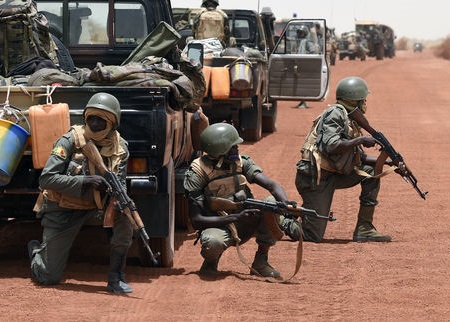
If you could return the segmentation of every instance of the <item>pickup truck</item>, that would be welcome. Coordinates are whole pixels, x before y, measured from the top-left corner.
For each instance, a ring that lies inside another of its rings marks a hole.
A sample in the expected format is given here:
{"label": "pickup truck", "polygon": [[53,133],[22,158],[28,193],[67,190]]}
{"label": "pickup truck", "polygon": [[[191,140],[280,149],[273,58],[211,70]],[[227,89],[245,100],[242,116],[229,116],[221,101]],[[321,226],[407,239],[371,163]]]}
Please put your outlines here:
{"label": "pickup truck", "polygon": [[[117,97],[121,105],[121,123],[119,131],[129,144],[130,156],[127,177],[128,193],[135,202],[149,236],[153,251],[161,254],[158,260],[160,266],[169,267],[173,266],[176,205],[185,212],[182,196],[182,191],[176,192],[176,186],[180,186],[184,172],[193,156],[193,148],[190,132],[190,123],[194,114],[177,103],[171,86],[127,87],[105,84],[104,85],[64,86],[52,88],[51,99],[53,103],[68,103],[71,124],[81,124],[84,106],[95,92],[107,92]],[[68,70],[75,67],[92,68],[99,62],[105,65],[120,65],[161,21],[173,26],[170,0],[164,0],[108,0],[83,1],[59,0],[39,0],[37,9],[46,15],[53,35],[57,42],[61,66]],[[39,192],[38,179],[42,170],[34,167],[32,161],[33,149],[28,144],[15,171],[7,184],[0,186],[0,224],[23,220],[37,220],[32,210]],[[46,103],[47,87],[0,87],[0,102],[6,102],[21,111],[26,117],[29,106]],[[130,254],[136,254],[143,266],[154,266],[139,238],[135,238]]]}
{"label": "pickup truck", "polygon": [[[276,131],[277,105],[277,100],[308,101],[321,101],[325,99],[328,91],[329,79],[329,70],[324,49],[316,54],[297,54],[287,49],[295,44],[296,29],[303,24],[311,28],[319,23],[324,31],[327,25],[324,19],[294,19],[286,22],[283,31],[276,35],[274,31],[274,22],[275,18],[271,9],[266,7],[259,13],[253,10],[233,9],[223,9],[228,16],[231,37],[235,39],[235,48],[226,48],[219,57],[204,56],[204,66],[213,67],[231,67],[238,59],[243,57],[250,63],[252,71],[252,83],[248,89],[235,88],[231,82],[229,96],[224,98],[214,98],[210,91],[205,94],[202,105],[203,110],[212,123],[225,121],[233,123],[245,141],[257,141],[261,139],[263,132],[270,133]],[[195,15],[199,13],[199,9],[181,8],[173,8],[174,20],[180,32],[186,38],[192,35],[191,30]],[[315,40],[320,48],[326,48],[325,39]]]}

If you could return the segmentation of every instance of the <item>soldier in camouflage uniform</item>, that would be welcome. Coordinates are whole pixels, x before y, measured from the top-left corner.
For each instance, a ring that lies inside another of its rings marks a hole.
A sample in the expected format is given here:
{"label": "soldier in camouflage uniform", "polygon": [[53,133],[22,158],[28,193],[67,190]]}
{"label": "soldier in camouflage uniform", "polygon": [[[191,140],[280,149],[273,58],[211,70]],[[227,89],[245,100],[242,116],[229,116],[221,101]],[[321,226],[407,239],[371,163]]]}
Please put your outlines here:
{"label": "soldier in camouflage uniform", "polygon": [[[261,168],[247,155],[239,155],[238,146],[242,141],[237,131],[232,125],[224,123],[216,123],[205,129],[201,135],[201,145],[206,154],[192,162],[184,180],[184,186],[189,203],[190,211],[190,219],[194,228],[199,230],[199,237],[201,244],[201,254],[204,260],[199,273],[205,275],[216,275],[219,260],[223,252],[231,246],[236,246],[238,238],[241,245],[255,236],[258,247],[252,266],[251,274],[254,270],[262,276],[280,278],[280,273],[273,268],[268,262],[268,250],[276,241],[267,223],[259,211],[250,209],[234,213],[230,213],[211,211],[208,206],[209,197],[220,197],[236,201],[241,201],[253,197],[249,187],[249,183],[254,183],[268,190],[272,194],[270,198],[289,203],[284,189],[277,183],[265,176]],[[276,215],[270,214],[268,218],[276,219]],[[238,234],[232,233],[235,228]]]}
{"label": "soldier in camouflage uniform", "polygon": [[[373,219],[375,207],[378,203],[377,198],[380,187],[380,178],[363,176],[366,174],[373,175],[376,158],[365,154],[362,147],[373,147],[377,143],[371,135],[362,135],[360,127],[349,118],[349,114],[357,107],[365,114],[366,108],[366,97],[370,92],[365,81],[358,77],[350,77],[342,79],[338,84],[336,91],[337,102],[329,107],[317,118],[302,147],[302,158],[297,164],[296,187],[303,200],[303,207],[316,210],[319,214],[328,216],[335,190],[348,188],[361,184],[360,204],[356,226],[353,235],[353,241],[360,242],[374,241],[379,242],[388,242],[392,240],[390,236],[380,234],[373,225]],[[302,222],[302,228],[295,219],[282,218],[280,224],[291,238],[298,240],[301,232],[305,241],[321,242],[323,238],[328,221],[304,215]]]}
{"label": "soldier in camouflage uniform", "polygon": [[[43,190],[43,201],[38,207],[38,217],[42,217],[43,237],[42,243],[35,240],[29,241],[28,248],[31,264],[32,278],[41,284],[50,285],[59,283],[62,278],[73,242],[84,223],[88,220],[98,218],[104,206],[107,184],[105,179],[96,173],[94,165],[81,153],[81,149],[88,140],[92,140],[98,148],[108,169],[116,173],[123,186],[126,187],[126,167],[129,154],[126,142],[116,130],[120,123],[120,104],[114,96],[106,93],[98,93],[93,95],[87,104],[83,114],[85,125],[75,125],[65,134],[55,142],[54,147],[39,180],[40,186]],[[132,242],[133,229],[126,216],[116,214],[111,240],[110,265],[108,275],[107,290],[116,293],[129,293],[133,290],[125,281],[123,272],[126,262],[127,253]]]}
{"label": "soldier in camouflage uniform", "polygon": [[218,0],[203,0],[201,6],[202,8],[198,15],[194,19],[192,30],[194,39],[205,39],[214,37],[218,38],[224,48],[230,46],[230,33],[229,22],[227,14],[222,10],[216,7],[220,5]]}

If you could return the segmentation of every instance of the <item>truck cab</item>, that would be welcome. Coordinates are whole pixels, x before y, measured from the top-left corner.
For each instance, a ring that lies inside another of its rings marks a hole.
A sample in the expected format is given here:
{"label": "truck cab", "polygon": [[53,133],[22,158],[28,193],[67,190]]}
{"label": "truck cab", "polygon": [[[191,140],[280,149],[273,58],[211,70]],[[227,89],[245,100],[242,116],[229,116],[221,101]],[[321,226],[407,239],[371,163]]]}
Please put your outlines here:
{"label": "truck cab", "polygon": [[74,62],[77,67],[93,68],[100,57],[102,63],[106,65],[120,65],[129,55],[162,20],[169,25],[173,25],[170,1],[166,0],[124,0],[112,1],[90,0],[86,1],[58,0],[39,0],[38,5],[38,10],[43,13],[49,22],[50,32],[59,39],[69,51]]}
{"label": "truck cab", "polygon": [[[6,102],[29,118],[29,108],[34,105],[44,105],[49,102],[68,103],[70,124],[82,124],[83,109],[91,96],[98,92],[107,92],[117,97],[121,106],[121,124],[118,130],[128,143],[130,153],[127,175],[127,192],[134,201],[148,233],[153,251],[161,253],[158,265],[168,267],[173,265],[176,217],[181,218],[181,224],[185,225],[186,208],[182,186],[183,175],[194,155],[190,125],[194,113],[183,105],[186,101],[178,101],[174,87],[169,85],[121,86],[115,83],[94,84],[89,82],[78,86],[0,86],[0,102]],[[49,22],[50,31],[58,42],[58,57],[64,64],[70,62],[78,68],[93,69],[98,62],[107,65],[121,65],[155,28],[159,28],[161,20],[168,26],[169,34],[173,35],[171,6],[169,0],[96,0],[92,1],[42,0],[37,3],[37,10],[44,14]],[[33,165],[32,157],[36,150],[28,144],[21,156],[15,170],[4,184],[0,184],[0,224],[33,220],[37,220],[33,208],[40,191],[38,180],[43,168]],[[153,266],[145,249],[137,238],[131,253],[140,259],[141,265]],[[23,121],[26,130],[33,136],[37,134]],[[2,146],[0,157],[8,155]],[[166,47],[172,50],[176,45]]]}
{"label": "truck cab", "polygon": [[[212,95],[211,89],[206,93],[202,104],[203,110],[212,123],[226,121],[231,123],[235,126],[246,141],[257,141],[262,138],[262,133],[271,133],[276,131],[277,111],[277,100],[295,100],[320,101],[325,99],[328,91],[329,79],[328,65],[326,58],[326,39],[325,35],[326,23],[325,19],[297,19],[286,21],[280,26],[274,29],[275,16],[270,8],[264,7],[259,14],[253,10],[235,9],[222,9],[228,16],[230,35],[235,41],[235,46],[231,48],[225,48],[220,55],[205,56],[204,65],[210,67],[229,67],[231,74],[233,65],[238,60],[243,58],[250,63],[252,71],[252,82],[249,88],[244,89],[236,88],[231,81],[229,95],[225,97],[217,98]],[[186,38],[192,35],[191,29],[193,25],[194,18],[200,9],[174,8],[174,19],[180,33],[184,34]],[[291,50],[294,46],[296,31],[301,25],[305,25],[310,31],[310,40],[317,48],[314,54],[300,54]]]}

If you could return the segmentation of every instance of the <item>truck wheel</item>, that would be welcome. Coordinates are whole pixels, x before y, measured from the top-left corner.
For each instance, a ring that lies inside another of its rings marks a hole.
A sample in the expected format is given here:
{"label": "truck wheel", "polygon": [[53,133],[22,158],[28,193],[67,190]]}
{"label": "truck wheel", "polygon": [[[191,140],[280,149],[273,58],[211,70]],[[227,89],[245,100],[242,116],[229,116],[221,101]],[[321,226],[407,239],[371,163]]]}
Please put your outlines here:
{"label": "truck wheel", "polygon": [[330,65],[334,66],[336,62],[336,54],[334,53],[330,55]]}
{"label": "truck wheel", "polygon": [[376,60],[383,60],[384,56],[384,46],[383,44],[379,44],[378,46],[377,44],[376,51]]}
{"label": "truck wheel", "polygon": [[245,141],[256,142],[260,140],[262,136],[262,95],[255,95],[252,100],[253,103],[251,107],[246,109],[241,110],[240,117],[240,123],[241,133],[242,137]]}
{"label": "truck wheel", "polygon": [[277,128],[276,124],[277,118],[277,102],[276,100],[271,100],[272,106],[270,109],[263,108],[262,119],[262,131],[267,133],[271,133],[275,132]]}

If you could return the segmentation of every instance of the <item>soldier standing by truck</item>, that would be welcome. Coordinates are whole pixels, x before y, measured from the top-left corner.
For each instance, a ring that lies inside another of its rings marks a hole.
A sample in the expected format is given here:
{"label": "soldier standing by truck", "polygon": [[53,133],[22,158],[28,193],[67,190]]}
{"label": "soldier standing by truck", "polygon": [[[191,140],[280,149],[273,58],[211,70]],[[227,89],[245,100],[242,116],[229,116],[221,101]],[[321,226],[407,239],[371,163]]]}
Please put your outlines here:
{"label": "soldier standing by truck", "polygon": [[219,0],[203,0],[202,4],[202,8],[199,14],[194,18],[193,31],[194,39],[205,39],[214,37],[219,39],[223,47],[228,47],[230,40],[230,32],[228,22],[228,17],[226,13],[220,9],[216,8],[219,4]]}
{"label": "soldier standing by truck", "polygon": [[[296,32],[296,36],[297,38],[295,42],[294,41],[295,47],[292,52],[299,54],[312,54],[319,53],[319,47],[318,43],[310,39],[310,32],[308,27],[304,25],[300,25]],[[308,108],[306,101],[301,100],[297,107],[298,108]]]}
{"label": "soldier standing by truck", "polygon": [[[99,217],[104,206],[107,183],[103,177],[96,174],[94,165],[81,153],[81,148],[86,141],[93,140],[109,169],[118,175],[121,184],[125,187],[127,161],[129,154],[126,142],[116,130],[120,123],[120,103],[113,95],[101,92],[93,95],[87,104],[83,114],[85,126],[73,126],[70,131],[55,142],[54,147],[39,180],[40,185],[43,190],[43,201],[38,207],[38,216],[42,217],[43,237],[42,243],[32,239],[28,244],[28,250],[31,262],[32,278],[45,286],[59,283],[62,278],[73,242],[84,223],[90,219]],[[126,216],[117,214],[112,231],[110,259],[107,288],[109,292],[120,293],[132,293],[132,288],[125,282],[123,270],[125,266],[128,250],[132,243],[133,229]]]}

